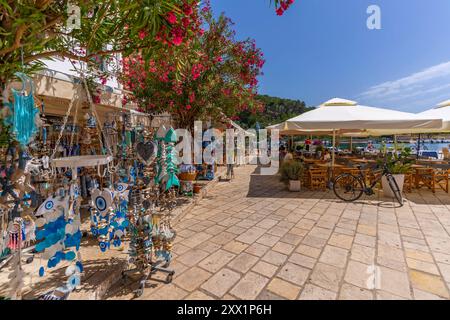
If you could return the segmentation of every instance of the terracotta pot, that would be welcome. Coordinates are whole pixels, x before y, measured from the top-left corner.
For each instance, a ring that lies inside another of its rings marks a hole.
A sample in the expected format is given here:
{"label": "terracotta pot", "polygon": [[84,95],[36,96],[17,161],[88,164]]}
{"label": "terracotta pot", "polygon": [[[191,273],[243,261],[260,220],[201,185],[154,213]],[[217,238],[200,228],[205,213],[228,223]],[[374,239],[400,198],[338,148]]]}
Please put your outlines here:
{"label": "terracotta pot", "polygon": [[198,184],[194,184],[194,188],[193,190],[195,194],[199,194],[200,193],[202,189],[202,185]]}
{"label": "terracotta pot", "polygon": [[183,172],[178,175],[179,179],[185,181],[194,181],[196,178],[197,174],[196,172],[192,173],[187,172]]}

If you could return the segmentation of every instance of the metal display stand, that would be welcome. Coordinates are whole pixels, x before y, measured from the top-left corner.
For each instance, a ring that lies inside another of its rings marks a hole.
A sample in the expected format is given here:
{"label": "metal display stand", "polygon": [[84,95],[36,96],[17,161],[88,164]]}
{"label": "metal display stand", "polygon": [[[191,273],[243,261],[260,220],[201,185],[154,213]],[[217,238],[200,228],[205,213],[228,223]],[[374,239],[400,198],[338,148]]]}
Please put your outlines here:
{"label": "metal display stand", "polygon": [[[127,278],[132,279],[130,275],[137,272],[141,275],[139,282],[139,287],[134,293],[137,298],[143,295],[145,288],[155,286],[149,282],[151,280],[167,284],[172,282],[175,271],[169,268],[170,264],[170,260],[154,260],[155,246],[154,248],[153,238],[150,246],[147,242],[152,236],[146,224],[154,215],[153,209],[159,201],[159,189],[150,187],[142,189],[138,186],[132,191],[131,198],[131,204],[133,207],[133,212],[130,221],[133,221],[134,229],[130,233],[134,232],[134,239],[131,240],[130,245],[134,251],[134,255],[130,258],[129,263],[134,264],[134,268],[122,271],[122,281],[125,282]],[[157,271],[167,275],[164,280],[151,278]]]}
{"label": "metal display stand", "polygon": [[[139,282],[140,284],[138,289],[134,293],[137,298],[143,295],[145,288],[154,286],[154,284],[150,284],[150,280],[151,280],[167,284],[169,284],[172,282],[175,271],[171,269],[167,269],[171,263],[165,263],[162,267],[158,266],[164,261],[159,261],[150,264],[147,268],[147,270],[141,270],[140,268],[136,267],[132,269],[122,271],[122,281],[126,281],[127,278],[131,278],[130,274],[138,272],[143,275]],[[165,280],[153,279],[152,280],[151,276],[158,272],[167,274],[167,275]]]}

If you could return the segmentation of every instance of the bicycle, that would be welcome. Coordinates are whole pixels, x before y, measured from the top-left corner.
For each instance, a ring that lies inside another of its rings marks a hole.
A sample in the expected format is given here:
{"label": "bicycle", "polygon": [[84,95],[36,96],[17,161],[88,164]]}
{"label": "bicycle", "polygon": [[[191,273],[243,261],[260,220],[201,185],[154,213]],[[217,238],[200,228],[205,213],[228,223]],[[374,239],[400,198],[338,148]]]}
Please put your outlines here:
{"label": "bicycle", "polygon": [[370,196],[375,195],[374,188],[379,181],[385,176],[394,195],[400,206],[404,206],[403,197],[399,187],[395,179],[389,169],[385,162],[381,174],[368,186],[361,166],[356,167],[359,171],[359,175],[355,175],[348,173],[344,173],[335,178],[333,185],[333,191],[338,198],[346,202],[353,202],[359,200],[363,194]]}

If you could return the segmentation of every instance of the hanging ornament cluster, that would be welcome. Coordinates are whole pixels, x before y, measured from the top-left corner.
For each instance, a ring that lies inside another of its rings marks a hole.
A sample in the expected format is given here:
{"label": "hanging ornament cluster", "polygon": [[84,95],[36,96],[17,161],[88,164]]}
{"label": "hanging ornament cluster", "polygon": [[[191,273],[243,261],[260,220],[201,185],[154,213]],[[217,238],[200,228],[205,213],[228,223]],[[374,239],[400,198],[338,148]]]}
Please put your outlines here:
{"label": "hanging ornament cluster", "polygon": [[128,204],[128,197],[129,195],[128,184],[124,183],[118,183],[114,191],[106,188],[102,191],[95,189],[91,191],[91,233],[98,238],[100,250],[103,252],[110,248],[112,243],[114,247],[119,247],[122,243],[123,238],[126,234],[126,229],[130,223],[127,218]]}
{"label": "hanging ornament cluster", "polygon": [[10,249],[8,247],[8,239],[9,241],[8,232],[7,222],[8,216],[8,211],[7,211],[3,208],[1,208],[0,211],[0,260],[4,257],[8,255],[10,253]]}
{"label": "hanging ornament cluster", "polygon": [[63,261],[66,261],[72,264],[66,270],[66,275],[68,275],[67,286],[72,289],[76,288],[80,283],[80,275],[83,270],[79,253],[81,238],[79,208],[79,201],[77,188],[72,185],[70,194],[64,194],[50,197],[43,202],[36,212],[37,219],[35,223],[37,227],[41,228],[36,234],[36,239],[40,241],[35,247],[36,251],[41,253],[41,258],[47,261],[46,267],[43,266],[39,269],[39,275],[44,276],[46,268],[53,268]]}
{"label": "hanging ornament cluster", "polygon": [[132,222],[130,225],[130,241],[128,255],[129,253],[129,262],[137,267],[141,271],[145,270],[152,263],[152,248],[153,244],[151,234],[152,230],[151,223],[151,215],[146,212],[142,205],[138,189],[135,188],[132,193],[131,198],[132,196],[133,207]]}
{"label": "hanging ornament cluster", "polygon": [[[13,132],[17,141],[23,146],[27,146],[39,130],[39,110],[35,107],[34,96],[34,87],[31,79],[23,73],[18,72],[14,74],[22,81],[22,86],[21,90],[12,89],[14,101],[12,107],[12,119],[7,120],[12,124]],[[30,89],[28,93],[26,91],[26,86],[29,85]]]}
{"label": "hanging ornament cluster", "polygon": [[178,173],[176,157],[175,148],[175,144],[178,140],[174,129],[170,128],[167,132],[164,139],[164,143],[166,144],[167,153],[166,158],[166,176],[163,178],[162,182],[164,185],[165,192],[169,190],[173,187],[179,187],[180,185],[179,178],[178,180],[177,173]]}
{"label": "hanging ornament cluster", "polygon": [[171,228],[170,221],[167,216],[158,214],[154,214],[152,218],[152,234],[153,244],[155,252],[156,257],[162,259],[166,261],[166,263],[170,263],[172,256],[171,252],[172,248],[172,244],[176,236],[176,232]]}
{"label": "hanging ornament cluster", "polygon": [[174,144],[177,142],[177,136],[175,131],[172,127],[168,130],[162,125],[157,132],[156,137],[158,141],[157,168],[157,174],[155,179],[155,183],[163,187],[164,191],[168,191],[173,187],[179,187],[180,183],[177,175],[178,171]]}

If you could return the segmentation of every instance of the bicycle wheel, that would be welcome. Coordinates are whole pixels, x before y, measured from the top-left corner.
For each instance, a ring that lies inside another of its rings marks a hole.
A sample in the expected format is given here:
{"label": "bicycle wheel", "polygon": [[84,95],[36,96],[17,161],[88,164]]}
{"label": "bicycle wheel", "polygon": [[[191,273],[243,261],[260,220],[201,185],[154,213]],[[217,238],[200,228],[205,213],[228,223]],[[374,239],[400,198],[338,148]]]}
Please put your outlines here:
{"label": "bicycle wheel", "polygon": [[364,189],[362,180],[358,177],[354,176],[350,174],[342,174],[335,179],[333,187],[333,190],[336,196],[340,199],[347,202],[352,202],[358,200],[362,196]]}
{"label": "bicycle wheel", "polygon": [[396,199],[401,206],[403,206],[404,205],[403,198],[402,194],[398,185],[395,179],[392,175],[387,175],[387,179],[390,187],[393,192]]}

